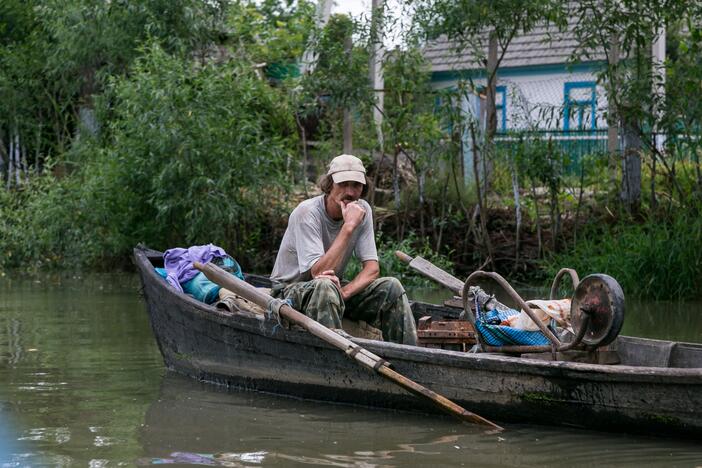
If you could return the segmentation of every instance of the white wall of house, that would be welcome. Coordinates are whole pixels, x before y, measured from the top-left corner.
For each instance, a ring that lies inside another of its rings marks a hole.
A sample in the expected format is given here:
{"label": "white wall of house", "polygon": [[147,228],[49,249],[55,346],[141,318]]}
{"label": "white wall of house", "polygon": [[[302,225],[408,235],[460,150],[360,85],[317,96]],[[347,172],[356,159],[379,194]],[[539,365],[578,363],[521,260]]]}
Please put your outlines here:
{"label": "white wall of house", "polygon": [[[607,129],[607,123],[605,118],[607,101],[604,89],[596,84],[595,73],[583,72],[581,73],[559,73],[539,74],[531,73],[498,75],[498,93],[496,101],[498,109],[498,131],[526,129],[555,130],[576,130],[580,129],[589,130],[593,128],[593,110],[595,115],[595,129]],[[437,81],[433,85],[435,89],[457,87],[458,80]],[[474,82],[475,87],[485,86],[486,80],[477,78]],[[564,115],[567,107],[571,118],[566,124]],[[476,104],[472,104],[463,108],[476,109]],[[566,106],[566,92],[570,103]]]}

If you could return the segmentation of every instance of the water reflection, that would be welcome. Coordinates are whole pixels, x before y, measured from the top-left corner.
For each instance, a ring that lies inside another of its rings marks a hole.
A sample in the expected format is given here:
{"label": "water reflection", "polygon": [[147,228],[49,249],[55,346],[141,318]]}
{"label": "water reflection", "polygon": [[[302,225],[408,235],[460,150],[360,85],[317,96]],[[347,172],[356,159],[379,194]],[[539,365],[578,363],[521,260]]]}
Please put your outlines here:
{"label": "water reflection", "polygon": [[600,433],[564,428],[512,425],[503,434],[488,434],[478,427],[462,425],[449,418],[327,404],[277,397],[258,393],[227,391],[170,373],[164,377],[158,399],[147,409],[144,425],[138,433],[145,453],[138,461],[139,465],[180,464],[222,466],[322,466],[345,467],[444,466],[641,466],[692,466],[702,460],[702,446],[688,442]]}
{"label": "water reflection", "polygon": [[140,450],[133,436],[135,426],[141,423],[145,409],[157,393],[162,371],[162,362],[154,343],[138,293],[138,284],[134,275],[92,275],[88,277],[66,276],[0,280],[0,410],[0,425],[12,420],[6,430],[11,434],[1,440],[15,441],[8,466],[63,466],[82,465],[103,466],[108,460],[113,464],[133,462]]}

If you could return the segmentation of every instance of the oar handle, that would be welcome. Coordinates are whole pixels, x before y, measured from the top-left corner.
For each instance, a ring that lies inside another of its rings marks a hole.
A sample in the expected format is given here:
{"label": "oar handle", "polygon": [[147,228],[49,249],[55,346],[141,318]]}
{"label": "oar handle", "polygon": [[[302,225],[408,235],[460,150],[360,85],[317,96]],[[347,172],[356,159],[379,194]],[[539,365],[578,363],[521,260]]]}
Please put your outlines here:
{"label": "oar handle", "polygon": [[[501,431],[501,427],[465,409],[444,397],[403,376],[389,368],[388,363],[377,356],[361,347],[294,309],[286,304],[282,304],[279,309],[281,316],[301,326],[314,335],[343,351],[358,362],[371,369],[414,394],[428,399],[441,409],[465,422],[484,424]],[[240,295],[246,299],[264,308],[268,308],[275,299],[242,280],[228,273],[212,263],[204,264],[194,261],[193,266],[204,273],[206,277],[215,283]]]}
{"label": "oar handle", "polygon": [[407,264],[410,264],[413,259],[411,256],[401,251],[397,250],[395,252],[396,257],[400,259],[402,261]]}

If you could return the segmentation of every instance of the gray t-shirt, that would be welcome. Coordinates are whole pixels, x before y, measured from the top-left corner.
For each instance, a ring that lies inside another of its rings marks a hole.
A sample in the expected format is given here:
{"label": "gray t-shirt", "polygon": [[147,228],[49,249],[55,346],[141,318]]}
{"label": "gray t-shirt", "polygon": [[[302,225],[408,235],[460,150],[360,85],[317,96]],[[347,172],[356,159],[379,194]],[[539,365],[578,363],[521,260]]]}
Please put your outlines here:
{"label": "gray t-shirt", "polygon": [[[288,226],[282,240],[271,276],[272,279],[285,283],[311,280],[311,268],[324,254],[328,250],[339,233],[343,224],[343,220],[335,221],[327,213],[325,207],[325,196],[321,195],[304,201],[297,206],[289,216]],[[349,246],[336,272],[337,276],[341,279],[352,253],[362,262],[370,260],[378,260],[373,228],[372,213],[370,206],[365,200],[359,200],[359,204],[363,207],[366,213],[362,222],[354,231],[350,240]]]}

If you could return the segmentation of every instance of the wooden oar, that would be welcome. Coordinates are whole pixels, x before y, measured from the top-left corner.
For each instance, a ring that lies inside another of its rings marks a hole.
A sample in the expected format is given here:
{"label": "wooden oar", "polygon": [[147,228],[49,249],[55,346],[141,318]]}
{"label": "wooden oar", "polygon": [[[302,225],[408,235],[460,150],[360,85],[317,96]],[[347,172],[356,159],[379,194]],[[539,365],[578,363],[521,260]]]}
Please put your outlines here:
{"label": "wooden oar", "polygon": [[450,290],[455,294],[461,297],[465,281],[460,280],[447,272],[439,268],[427,260],[419,256],[413,258],[404,252],[396,251],[395,254],[399,259],[406,263],[412,268],[431,279],[437,282]]}
{"label": "wooden oar", "polygon": [[[501,431],[503,428],[482,417],[467,410],[446,398],[401,375],[390,368],[388,363],[383,359],[301,313],[286,304],[281,304],[279,312],[281,316],[302,327],[314,335],[342,351],[347,355],[366,367],[378,373],[389,380],[416,395],[428,399],[440,409],[458,418],[462,421],[486,425]],[[268,309],[272,301],[278,300],[210,263],[206,264],[195,262],[194,267],[201,271],[213,282],[227,289],[264,308]]]}

